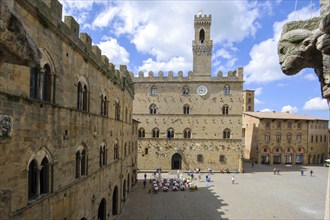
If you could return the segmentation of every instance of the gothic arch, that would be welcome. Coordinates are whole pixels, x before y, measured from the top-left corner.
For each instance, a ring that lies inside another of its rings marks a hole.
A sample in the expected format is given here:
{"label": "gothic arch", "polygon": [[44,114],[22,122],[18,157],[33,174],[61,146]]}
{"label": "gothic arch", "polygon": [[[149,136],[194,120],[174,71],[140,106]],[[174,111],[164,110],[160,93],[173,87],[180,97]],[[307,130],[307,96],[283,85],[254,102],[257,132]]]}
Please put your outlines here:
{"label": "gothic arch", "polygon": [[98,210],[98,219],[101,220],[106,220],[107,216],[106,214],[107,210],[106,204],[106,200],[107,199],[103,198],[102,199],[100,202]]}
{"label": "gothic arch", "polygon": [[112,194],[112,215],[118,215],[119,203],[118,205],[119,201],[118,203],[119,197],[118,190],[118,186],[115,186]]}
{"label": "gothic arch", "polygon": [[46,48],[39,48],[40,52],[42,53],[42,57],[40,61],[40,66],[42,67],[47,64],[49,64],[51,69],[51,72],[55,74],[56,73],[55,68],[54,62],[50,54]]}
{"label": "gothic arch", "polygon": [[36,160],[38,165],[39,170],[41,164],[43,159],[46,157],[50,165],[51,163],[52,165],[52,157],[50,153],[47,149],[48,148],[42,147],[43,148],[39,147],[35,152],[33,152],[28,161],[27,166],[27,171],[29,168],[29,164],[30,164],[32,160]]}
{"label": "gothic arch", "polygon": [[202,27],[199,31],[199,41],[202,43],[204,43],[205,39],[205,32],[206,32],[204,28]]}

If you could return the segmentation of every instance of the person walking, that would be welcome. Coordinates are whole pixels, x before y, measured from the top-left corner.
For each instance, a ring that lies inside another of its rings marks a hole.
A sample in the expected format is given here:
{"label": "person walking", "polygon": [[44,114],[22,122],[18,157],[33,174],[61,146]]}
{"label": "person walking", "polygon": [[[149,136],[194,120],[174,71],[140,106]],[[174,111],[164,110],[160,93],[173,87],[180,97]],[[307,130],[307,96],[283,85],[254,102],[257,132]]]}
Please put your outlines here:
{"label": "person walking", "polygon": [[209,184],[209,178],[207,174],[206,176],[206,185],[208,188]]}
{"label": "person walking", "polygon": [[147,179],[143,180],[144,190],[146,186],[146,180]]}
{"label": "person walking", "polygon": [[145,172],[144,176],[144,180],[148,179],[147,178],[147,174]]}
{"label": "person walking", "polygon": [[232,184],[235,184],[235,179],[233,175],[231,179],[232,179]]}
{"label": "person walking", "polygon": [[310,176],[313,176],[313,170],[311,168],[310,172]]}
{"label": "person walking", "polygon": [[304,170],[301,170],[301,176],[305,175],[304,174]]}

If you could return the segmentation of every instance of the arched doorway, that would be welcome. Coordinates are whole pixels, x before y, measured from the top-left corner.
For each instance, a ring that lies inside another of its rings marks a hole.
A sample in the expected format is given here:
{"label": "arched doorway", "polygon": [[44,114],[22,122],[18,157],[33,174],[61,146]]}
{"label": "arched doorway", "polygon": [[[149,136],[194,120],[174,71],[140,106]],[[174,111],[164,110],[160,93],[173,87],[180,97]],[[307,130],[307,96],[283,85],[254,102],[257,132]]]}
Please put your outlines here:
{"label": "arched doorway", "polygon": [[123,191],[122,197],[123,195],[123,202],[127,201],[126,200],[126,180],[124,180],[122,190],[123,190],[122,193]]}
{"label": "arched doorway", "polygon": [[180,154],[176,153],[172,156],[171,167],[172,171],[174,169],[181,169],[182,163],[182,158]]}
{"label": "arched doorway", "polygon": [[118,213],[118,188],[116,185],[113,192],[112,203],[112,215],[117,215]]}
{"label": "arched doorway", "polygon": [[100,203],[98,211],[98,220],[105,220],[106,218],[106,200],[103,198]]}

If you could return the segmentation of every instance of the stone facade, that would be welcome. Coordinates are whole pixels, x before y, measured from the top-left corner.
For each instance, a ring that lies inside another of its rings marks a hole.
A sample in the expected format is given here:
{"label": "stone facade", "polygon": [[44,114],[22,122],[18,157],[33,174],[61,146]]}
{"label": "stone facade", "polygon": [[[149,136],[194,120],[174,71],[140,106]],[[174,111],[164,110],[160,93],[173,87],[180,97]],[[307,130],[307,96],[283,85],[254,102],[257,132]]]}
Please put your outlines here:
{"label": "stone facade", "polygon": [[301,164],[305,165],[310,164],[322,164],[328,155],[328,145],[329,141],[328,130],[328,120],[316,118],[284,112],[243,112],[243,124],[245,147],[245,158],[263,164]]}
{"label": "stone facade", "polygon": [[[132,119],[134,90],[132,82],[132,75],[124,65],[117,71],[96,45],[91,45],[92,39],[85,33],[79,33],[79,26],[73,17],[68,17],[62,22],[62,5],[56,0],[16,0],[11,2],[10,8],[40,51],[41,58],[29,66],[19,65],[4,61],[0,69],[0,187],[0,219],[114,219],[122,210],[129,191],[136,181],[137,147],[137,128],[138,122]],[[5,46],[6,41],[0,43]],[[36,67],[34,63],[41,63]]]}
{"label": "stone facade", "polygon": [[160,167],[164,170],[180,169],[185,170],[200,168],[204,171],[211,168],[217,172],[220,168],[233,170],[237,169],[241,170],[241,157],[243,149],[242,140],[242,117],[243,99],[242,95],[243,79],[243,69],[239,68],[225,76],[220,71],[216,77],[211,77],[211,58],[212,42],[210,35],[211,16],[194,16],[195,36],[192,47],[193,52],[194,72],[190,72],[185,77],[181,71],[175,77],[171,71],[166,76],[160,71],[157,76],[151,71],[145,78],[144,73],[140,72],[138,77],[134,77],[135,87],[135,93],[133,117],[139,121],[138,168],[142,170],[153,170]]}
{"label": "stone facade", "polygon": [[254,112],[254,90],[244,90],[243,93],[243,101],[244,103],[243,108],[243,112]]}

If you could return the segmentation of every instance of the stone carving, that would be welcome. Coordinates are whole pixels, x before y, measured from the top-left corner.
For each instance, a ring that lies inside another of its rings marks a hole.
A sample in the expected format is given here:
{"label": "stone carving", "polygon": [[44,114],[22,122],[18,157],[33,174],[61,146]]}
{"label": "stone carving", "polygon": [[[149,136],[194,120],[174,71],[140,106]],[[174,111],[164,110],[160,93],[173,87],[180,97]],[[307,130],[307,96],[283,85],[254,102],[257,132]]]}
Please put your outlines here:
{"label": "stone carving", "polygon": [[10,116],[4,115],[0,115],[0,137],[11,137],[12,135],[12,118]]}
{"label": "stone carving", "polygon": [[290,22],[284,25],[279,43],[278,44],[278,55],[279,55],[282,72],[287,75],[292,75],[296,74],[305,68],[313,68],[320,81],[322,96],[330,102],[330,14],[329,10],[324,10],[324,8],[329,8],[329,2],[325,2],[321,0],[321,3],[323,14],[319,17],[303,21]]}
{"label": "stone carving", "polygon": [[26,32],[22,24],[19,20],[13,13],[7,5],[5,0],[0,0],[0,63],[0,67],[4,62],[22,65],[27,65],[33,67],[39,66],[41,54],[38,48],[35,44],[30,36]]}

